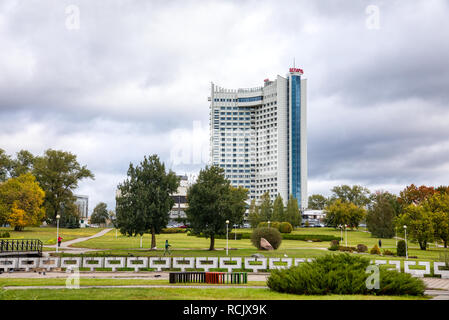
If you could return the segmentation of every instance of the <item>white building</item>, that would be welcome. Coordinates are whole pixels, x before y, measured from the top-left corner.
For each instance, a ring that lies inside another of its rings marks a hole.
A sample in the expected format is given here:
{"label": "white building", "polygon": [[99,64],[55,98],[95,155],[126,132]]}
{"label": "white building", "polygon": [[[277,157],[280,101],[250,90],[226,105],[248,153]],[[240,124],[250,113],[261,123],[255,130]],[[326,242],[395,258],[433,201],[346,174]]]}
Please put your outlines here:
{"label": "white building", "polygon": [[189,186],[188,177],[186,176],[177,176],[180,178],[180,182],[179,186],[177,190],[173,195],[172,193],[172,197],[175,202],[175,203],[169,215],[171,222],[173,222],[178,218],[186,218],[185,209],[186,211],[187,205],[187,190]]}
{"label": "white building", "polygon": [[78,209],[80,216],[80,225],[81,227],[85,227],[88,222],[88,196],[80,195],[73,195],[76,197],[75,204],[78,208]]}
{"label": "white building", "polygon": [[242,186],[250,190],[249,199],[259,200],[262,195],[268,191],[272,200],[280,193],[286,204],[290,193],[296,198],[301,209],[307,208],[307,167],[306,98],[307,84],[306,79],[301,78],[303,70],[291,67],[285,78],[279,75],[272,81],[266,79],[263,86],[246,89],[227,89],[211,84],[210,109],[210,157],[212,164],[217,165],[225,169],[226,178],[230,179],[232,186]]}

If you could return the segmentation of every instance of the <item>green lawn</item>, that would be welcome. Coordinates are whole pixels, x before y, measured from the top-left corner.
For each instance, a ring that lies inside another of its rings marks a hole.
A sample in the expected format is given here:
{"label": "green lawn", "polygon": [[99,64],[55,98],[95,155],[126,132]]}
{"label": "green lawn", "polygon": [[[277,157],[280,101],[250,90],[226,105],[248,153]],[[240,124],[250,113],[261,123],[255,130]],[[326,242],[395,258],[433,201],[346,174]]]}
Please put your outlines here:
{"label": "green lawn", "polygon": [[[10,238],[5,239],[38,239],[42,241],[44,245],[51,245],[56,244],[57,232],[57,228],[53,227],[28,227],[21,231],[15,231],[10,228],[1,227],[0,232],[8,231],[10,234]],[[72,240],[78,238],[91,236],[103,230],[103,228],[81,228],[75,229],[59,228],[59,233],[63,240],[63,241],[67,241]]]}
{"label": "green lawn", "polygon": [[202,289],[182,288],[153,288],[149,289],[145,288],[88,288],[86,289],[38,289],[16,290],[4,290],[0,289],[0,300],[425,300],[430,297],[392,296],[352,295],[342,295],[310,296],[280,293],[272,291],[266,288],[206,288]]}
{"label": "green lawn", "polygon": [[[150,251],[148,248],[150,247],[151,235],[145,233],[142,243],[144,248],[140,249],[140,237],[129,237],[122,235],[118,232],[117,239],[115,231],[112,231],[103,236],[79,243],[73,246],[85,248],[103,249],[105,254],[118,255],[130,255],[155,256],[162,255],[165,241],[167,239],[172,246],[172,256],[225,256],[226,239],[215,239],[215,251],[208,251],[210,240],[205,238],[189,236],[183,233],[171,234],[160,234],[156,236],[157,245],[158,251]],[[261,253],[268,257],[284,257],[284,256],[300,258],[308,257],[312,258],[318,256],[323,255],[329,252],[328,250],[322,250],[329,248],[329,242],[310,242],[298,240],[283,240],[279,249],[271,252],[265,251],[258,251],[251,243],[250,239],[245,239],[239,240],[229,239],[229,248],[237,250],[229,250],[229,256],[247,256],[257,253]],[[370,233],[359,230],[359,231],[347,231],[348,246],[355,246],[358,244],[366,244],[370,250],[378,242],[378,238],[373,238]],[[416,256],[421,260],[438,260],[439,256],[445,249],[441,248],[437,248],[433,245],[427,250],[420,250],[416,243],[409,242],[409,256]],[[292,234],[311,234],[332,235],[340,238],[340,231],[332,228],[301,228],[295,230]],[[395,252],[395,239],[382,239],[382,249],[388,249]],[[237,229],[237,232],[251,232],[251,229]],[[373,255],[365,255],[375,260],[381,256]],[[388,258],[403,260],[405,258],[386,256]],[[345,240],[341,243],[345,245]]]}

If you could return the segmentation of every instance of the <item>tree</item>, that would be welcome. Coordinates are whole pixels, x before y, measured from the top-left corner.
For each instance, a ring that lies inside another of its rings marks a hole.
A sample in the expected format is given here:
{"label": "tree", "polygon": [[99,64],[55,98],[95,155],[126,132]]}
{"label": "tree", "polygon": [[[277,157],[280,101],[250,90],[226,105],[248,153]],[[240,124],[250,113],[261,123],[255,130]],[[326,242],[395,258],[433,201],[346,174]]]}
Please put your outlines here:
{"label": "tree", "polygon": [[380,238],[392,238],[395,233],[394,223],[394,219],[396,215],[394,204],[396,201],[396,196],[393,195],[387,192],[379,192],[375,192],[373,204],[368,211],[366,220],[367,222],[367,229],[371,232],[373,236]]}
{"label": "tree", "polygon": [[404,208],[409,205],[412,204],[416,204],[416,205],[420,204],[430,197],[435,193],[435,189],[432,187],[428,187],[423,185],[418,188],[413,184],[410,184],[412,185],[406,187],[403,191],[400,192],[399,201],[403,206]]}
{"label": "tree", "polygon": [[285,214],[285,221],[290,223],[293,227],[300,226],[302,221],[301,213],[300,213],[297,199],[294,198],[292,194],[290,194],[289,199],[287,203],[287,206]]}
{"label": "tree", "polygon": [[109,217],[109,214],[107,208],[107,204],[103,202],[99,202],[95,207],[91,216],[90,222],[94,224],[105,224]]}
{"label": "tree", "polygon": [[22,150],[16,153],[16,160],[12,160],[11,167],[11,176],[13,177],[17,177],[23,174],[27,173],[31,173],[33,169],[35,157],[34,158],[33,154],[26,150]]}
{"label": "tree", "polygon": [[252,228],[256,228],[261,221],[262,223],[262,217],[261,219],[259,208],[256,204],[256,200],[254,198],[251,202],[249,209],[249,212],[248,219]]}
{"label": "tree", "polygon": [[260,214],[262,221],[270,221],[272,218],[272,210],[273,210],[270,197],[269,192],[265,192],[262,196],[260,200],[261,200],[260,209]]}
{"label": "tree", "polygon": [[118,186],[120,195],[116,197],[116,205],[117,225],[119,226],[121,233],[130,236],[142,235],[149,230],[152,236],[151,245],[152,249],[156,247],[156,235],[167,225],[169,218],[169,213],[174,204],[171,194],[175,192],[179,185],[179,179],[173,171],[166,172],[165,165],[161,163],[157,155],[153,155],[148,157],[145,156],[143,161],[135,168],[131,162],[129,167],[126,180]]}
{"label": "tree", "polygon": [[339,186],[336,186],[331,189],[333,193],[331,197],[331,201],[335,201],[335,200],[339,199],[343,202],[348,203],[352,203],[359,207],[363,207],[369,204],[371,200],[369,196],[370,192],[367,188],[357,185],[351,187],[347,185],[343,185]]}
{"label": "tree", "polygon": [[229,213],[230,226],[233,226],[234,224],[241,225],[243,222],[246,209],[246,202],[248,195],[248,189],[241,187],[242,186],[236,187],[230,186],[230,191],[228,200],[230,204],[230,215]]}
{"label": "tree", "polygon": [[433,224],[434,237],[441,240],[443,243],[446,249],[449,241],[449,194],[445,193],[438,192],[431,197],[426,200],[423,204],[424,210],[429,214]]}
{"label": "tree", "polygon": [[209,250],[214,250],[215,240],[215,235],[222,235],[226,233],[226,220],[232,220],[232,203],[228,200],[231,198],[230,193],[231,192],[230,183],[224,176],[224,169],[217,166],[206,166],[206,168],[201,170],[195,183],[191,185],[187,192],[187,197],[188,207],[186,210],[187,217],[194,232],[201,233],[210,238],[210,245]]}
{"label": "tree", "polygon": [[433,224],[429,212],[421,205],[417,205],[413,203],[404,208],[404,213],[400,215],[396,221],[396,224],[399,230],[403,231],[403,226],[406,225],[407,227],[407,233],[411,239],[416,240],[419,244],[421,250],[426,250],[427,244],[428,242],[433,241],[434,235]]}
{"label": "tree", "polygon": [[365,209],[359,207],[353,203],[348,202],[344,202],[340,199],[338,199],[326,206],[325,210],[326,216],[325,221],[327,225],[337,228],[340,225],[347,225],[352,228],[357,228],[360,222],[365,216]]}
{"label": "tree", "polygon": [[316,210],[323,210],[326,205],[328,201],[323,195],[319,194],[314,194],[310,196],[309,195],[308,204],[309,209]]}
{"label": "tree", "polygon": [[273,212],[272,219],[273,221],[284,222],[285,220],[285,216],[283,199],[279,193],[273,204]]}
{"label": "tree", "polygon": [[0,224],[8,223],[17,231],[21,231],[27,226],[34,226],[39,224],[45,216],[45,211],[42,205],[44,201],[45,194],[36,181],[35,177],[29,173],[27,173],[15,178],[10,178],[5,182],[0,184]]}
{"label": "tree", "polygon": [[47,216],[47,222],[51,223],[55,223],[57,215],[63,213],[70,216],[76,215],[73,211],[75,207],[73,206],[75,199],[73,192],[78,186],[79,181],[86,178],[94,179],[94,175],[85,166],[81,166],[78,162],[75,155],[69,152],[47,149],[43,157],[35,157],[33,172],[40,185],[45,192],[45,205]]}
{"label": "tree", "polygon": [[0,182],[6,181],[9,177],[9,174],[11,170],[12,165],[12,161],[10,156],[6,154],[4,150],[0,148]]}

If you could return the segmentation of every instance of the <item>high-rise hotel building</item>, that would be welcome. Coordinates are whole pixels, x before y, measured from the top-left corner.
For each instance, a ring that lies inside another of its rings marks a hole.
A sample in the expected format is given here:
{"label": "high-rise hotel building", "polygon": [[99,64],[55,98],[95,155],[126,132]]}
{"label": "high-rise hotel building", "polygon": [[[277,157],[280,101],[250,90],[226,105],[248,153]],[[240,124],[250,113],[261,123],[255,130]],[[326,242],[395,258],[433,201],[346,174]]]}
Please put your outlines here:
{"label": "high-rise hotel building", "polygon": [[290,193],[296,198],[301,209],[307,209],[307,159],[306,102],[307,80],[301,78],[303,73],[302,69],[290,68],[289,73],[284,77],[278,75],[276,79],[272,81],[266,79],[263,86],[251,88],[227,89],[211,84],[210,109],[210,159],[212,163],[224,168],[226,176],[233,186],[242,186],[249,189],[249,198],[258,201],[263,194],[268,191],[272,200],[280,193],[286,204]]}

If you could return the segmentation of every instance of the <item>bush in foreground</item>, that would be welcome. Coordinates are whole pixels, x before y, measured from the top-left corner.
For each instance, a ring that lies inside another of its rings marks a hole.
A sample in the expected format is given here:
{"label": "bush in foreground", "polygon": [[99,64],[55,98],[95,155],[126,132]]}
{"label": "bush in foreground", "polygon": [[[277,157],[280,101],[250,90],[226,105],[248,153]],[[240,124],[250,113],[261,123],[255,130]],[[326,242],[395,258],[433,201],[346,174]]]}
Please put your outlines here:
{"label": "bush in foreground", "polygon": [[368,258],[346,254],[329,254],[325,256],[316,258],[314,261],[302,263],[298,266],[287,269],[273,270],[266,283],[270,289],[278,292],[311,295],[342,294],[364,294],[387,295],[424,295],[425,286],[421,279],[414,278],[409,274],[380,268],[380,289],[368,289],[366,283],[367,277],[372,274],[366,272],[366,268],[371,264]]}
{"label": "bush in foreground", "polygon": [[251,236],[251,240],[252,244],[260,250],[263,250],[260,245],[260,239],[263,238],[267,240],[271,245],[273,249],[277,249],[280,245],[282,241],[282,237],[280,233],[277,229],[273,228],[258,228],[253,231],[253,232]]}

